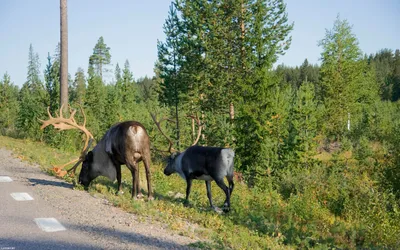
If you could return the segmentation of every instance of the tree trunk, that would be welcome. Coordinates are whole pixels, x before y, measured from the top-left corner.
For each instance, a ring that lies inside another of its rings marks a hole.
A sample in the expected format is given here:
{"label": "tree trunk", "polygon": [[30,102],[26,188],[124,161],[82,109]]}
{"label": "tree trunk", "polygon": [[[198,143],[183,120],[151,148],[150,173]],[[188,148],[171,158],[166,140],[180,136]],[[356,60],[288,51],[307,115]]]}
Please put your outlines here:
{"label": "tree trunk", "polygon": [[60,0],[60,29],[61,51],[60,74],[60,106],[64,105],[63,113],[67,112],[68,108],[68,35],[67,12],[67,0]]}

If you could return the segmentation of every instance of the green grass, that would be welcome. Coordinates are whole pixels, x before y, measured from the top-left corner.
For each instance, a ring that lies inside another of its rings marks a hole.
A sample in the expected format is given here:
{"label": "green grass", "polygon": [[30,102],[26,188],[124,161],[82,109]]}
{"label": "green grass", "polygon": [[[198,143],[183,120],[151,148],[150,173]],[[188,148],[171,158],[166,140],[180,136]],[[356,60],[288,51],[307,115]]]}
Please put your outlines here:
{"label": "green grass", "polygon": [[[347,153],[339,157],[344,159],[345,165],[318,165],[313,169],[299,169],[295,171],[289,171],[278,180],[264,180],[279,185],[289,192],[284,197],[275,188],[265,191],[250,189],[244,184],[236,181],[231,201],[232,210],[225,214],[219,214],[209,209],[204,181],[194,181],[188,208],[183,205],[186,182],[176,175],[164,176],[162,165],[152,164],[152,183],[156,199],[148,202],[146,197],[140,201],[131,200],[130,192],[132,183],[130,171],[123,166],[123,184],[124,194],[116,196],[117,185],[102,177],[97,178],[90,186],[89,191],[92,195],[106,199],[115,206],[138,215],[143,220],[158,221],[164,223],[172,230],[179,234],[201,240],[191,246],[206,249],[280,249],[309,248],[322,249],[343,248],[347,249],[396,246],[398,239],[394,235],[400,234],[400,228],[396,222],[400,217],[396,206],[390,212],[385,204],[392,204],[389,198],[375,203],[374,199],[382,199],[381,194],[373,190],[375,183],[369,180],[368,175],[360,174],[360,169],[354,160],[346,161],[351,155]],[[39,164],[47,172],[53,164],[61,164],[75,158],[79,153],[70,153],[54,149],[42,143],[0,137],[0,147],[5,147],[14,151],[15,156],[27,161]],[[221,206],[225,198],[222,190],[213,183],[212,188],[214,205]],[[147,191],[143,164],[140,163],[141,188]],[[70,177],[66,181],[73,181]],[[294,188],[298,191],[290,192]],[[325,159],[331,158],[326,155]]]}
{"label": "green grass", "polygon": [[9,138],[11,137],[0,136],[0,147],[3,147],[13,151],[15,157],[30,163],[38,164],[42,169],[47,171],[54,165],[60,165],[69,161],[77,157],[78,153],[68,152],[63,151],[56,149],[50,147],[44,143],[31,141],[32,140],[24,140]]}

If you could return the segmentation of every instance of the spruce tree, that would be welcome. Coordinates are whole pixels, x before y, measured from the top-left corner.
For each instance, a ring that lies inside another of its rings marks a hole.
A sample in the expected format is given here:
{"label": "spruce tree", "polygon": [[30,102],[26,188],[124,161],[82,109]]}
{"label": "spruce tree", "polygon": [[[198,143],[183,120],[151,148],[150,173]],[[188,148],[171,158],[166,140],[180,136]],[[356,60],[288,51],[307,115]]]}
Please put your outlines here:
{"label": "spruce tree", "polygon": [[80,66],[77,70],[77,72],[75,74],[75,78],[73,82],[72,87],[73,91],[71,91],[70,100],[71,103],[77,103],[81,105],[84,105],[86,89],[86,81],[84,71]]}
{"label": "spruce tree", "polygon": [[1,134],[7,134],[8,131],[13,131],[15,128],[15,122],[17,118],[19,110],[18,94],[19,90],[17,86],[12,83],[10,77],[7,72],[3,75],[3,79],[0,82],[0,124]]}
{"label": "spruce tree", "polygon": [[179,111],[181,99],[181,95],[184,90],[184,82],[181,80],[179,72],[183,62],[183,57],[181,49],[182,45],[183,33],[180,20],[179,20],[176,8],[176,3],[171,3],[168,17],[164,26],[164,32],[166,36],[166,41],[162,42],[158,41],[158,68],[161,80],[160,83],[160,102],[166,104],[171,108],[175,118],[175,123],[176,127],[175,132],[175,140],[177,149],[180,150],[180,134]]}
{"label": "spruce tree", "polygon": [[90,63],[94,68],[94,73],[98,76],[100,77],[101,81],[103,81],[103,74],[107,71],[106,66],[110,64],[111,60],[110,47],[107,47],[107,46],[104,41],[104,38],[101,36],[98,40],[93,50],[93,54],[90,57]]}
{"label": "spruce tree", "polygon": [[358,40],[352,32],[352,28],[347,20],[341,20],[338,16],[334,23],[333,29],[326,31],[325,38],[318,43],[322,48],[321,58],[322,62],[321,71],[321,84],[323,100],[326,108],[325,121],[327,134],[337,139],[343,136],[347,128],[348,116],[352,117],[359,91],[359,84],[362,80],[363,73],[363,67],[360,62],[362,58],[362,54],[358,44]]}
{"label": "spruce tree", "polygon": [[395,52],[394,56],[393,65],[393,73],[391,74],[392,76],[393,88],[392,101],[396,101],[400,99],[400,51],[398,48]]}
{"label": "spruce tree", "polygon": [[51,58],[49,53],[47,58],[48,60],[44,74],[46,90],[48,95],[50,111],[53,112],[59,109],[60,107],[60,45],[58,44],[56,48],[55,53]]}
{"label": "spruce tree", "polygon": [[313,84],[309,82],[304,82],[300,87],[295,96],[291,112],[290,122],[291,126],[290,131],[290,149],[293,153],[293,157],[292,161],[302,163],[307,162],[314,153],[316,144],[314,139],[317,134],[318,108],[315,96],[315,89]]}
{"label": "spruce tree", "polygon": [[44,119],[46,115],[46,106],[47,102],[46,93],[44,86],[40,79],[39,75],[40,69],[39,57],[37,53],[34,53],[33,47],[31,44],[29,50],[28,63],[28,67],[27,80],[22,87],[20,91],[19,98],[21,104],[18,115],[17,123],[17,127],[22,136],[29,137],[33,139],[40,139],[43,132],[39,129],[40,125],[37,119]]}
{"label": "spruce tree", "polygon": [[133,75],[130,69],[130,65],[128,60],[126,60],[124,64],[124,68],[122,72],[122,80],[121,78],[122,83],[121,88],[122,86],[122,97],[123,115],[124,119],[135,119],[135,113],[137,109],[137,105],[138,93],[136,84],[134,80]]}
{"label": "spruce tree", "polygon": [[[88,84],[85,96],[85,105],[87,108],[88,125],[94,135],[100,137],[105,132],[107,128],[107,124],[103,122],[105,113],[105,109],[107,108],[106,102],[107,94],[106,87],[102,80],[100,72],[103,66],[99,66],[102,64],[101,59],[98,60],[98,55],[95,54],[89,57],[88,78]],[[97,49],[98,45],[97,43],[94,50],[94,53],[100,53]],[[92,58],[97,58],[96,61]]]}
{"label": "spruce tree", "polygon": [[[251,14],[255,18],[250,18],[248,25],[249,28],[245,38],[247,42],[245,47],[246,51],[248,69],[245,75],[241,80],[240,95],[242,103],[238,117],[235,123],[237,146],[236,152],[240,157],[241,165],[241,169],[249,174],[251,180],[254,180],[253,185],[264,179],[271,170],[282,168],[282,144],[281,140],[287,135],[287,127],[278,128],[276,125],[287,119],[287,114],[288,108],[285,102],[277,102],[286,98],[283,93],[291,90],[280,89],[278,85],[279,79],[271,71],[272,66],[276,61],[279,55],[284,54],[285,50],[290,46],[291,38],[289,35],[293,27],[288,21],[286,10],[286,5],[281,1],[255,1],[250,4],[248,8]],[[275,136],[270,136],[272,132]]]}

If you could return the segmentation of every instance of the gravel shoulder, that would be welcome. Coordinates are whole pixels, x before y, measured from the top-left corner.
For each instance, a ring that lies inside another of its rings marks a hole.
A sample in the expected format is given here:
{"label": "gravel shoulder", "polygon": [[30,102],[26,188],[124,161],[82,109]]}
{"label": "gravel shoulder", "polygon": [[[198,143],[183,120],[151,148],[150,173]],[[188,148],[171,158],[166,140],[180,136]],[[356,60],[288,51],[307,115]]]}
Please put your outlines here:
{"label": "gravel shoulder", "polygon": [[[131,214],[109,204],[107,200],[94,197],[85,191],[73,190],[72,185],[52,176],[48,175],[42,171],[39,166],[30,165],[13,157],[12,152],[8,150],[0,148],[0,175],[8,174],[12,177],[14,181],[28,188],[35,198],[41,201],[42,206],[46,206],[54,215],[67,229],[66,233],[71,232],[79,235],[85,242],[89,248],[116,249],[189,249],[188,244],[196,242],[199,239],[194,239],[176,234],[167,229],[166,226],[158,222],[151,222],[145,218],[141,218],[137,215]],[[57,237],[56,233],[48,237]],[[32,247],[36,239],[32,239]]]}

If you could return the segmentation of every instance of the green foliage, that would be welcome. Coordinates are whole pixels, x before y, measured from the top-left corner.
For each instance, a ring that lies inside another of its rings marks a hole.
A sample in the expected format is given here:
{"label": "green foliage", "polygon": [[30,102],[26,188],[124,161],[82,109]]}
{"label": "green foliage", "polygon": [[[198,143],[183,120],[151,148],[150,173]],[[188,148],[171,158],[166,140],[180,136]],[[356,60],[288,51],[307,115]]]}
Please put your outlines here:
{"label": "green foliage", "polygon": [[376,81],[379,87],[380,91],[380,95],[383,100],[388,100],[395,101],[400,98],[400,50],[397,49],[393,55],[393,50],[387,49],[383,49],[373,55],[372,53],[369,57],[368,61],[371,66],[375,69],[376,73]]}
{"label": "green foliage", "polygon": [[39,67],[40,67],[38,54],[34,53],[32,44],[30,45],[29,52],[28,71],[27,80],[22,87],[19,94],[20,107],[17,120],[16,125],[21,136],[28,137],[38,140],[42,137],[42,132],[39,128],[40,124],[38,119],[44,119],[46,115],[46,111],[47,97],[43,84],[40,80],[39,73]]}
{"label": "green foliage", "polygon": [[19,90],[18,87],[13,84],[8,73],[5,73],[2,80],[0,80],[0,127],[1,129],[0,134],[5,135],[15,132],[15,122],[17,118],[19,110],[18,94]]}
{"label": "green foliage", "polygon": [[110,49],[104,42],[104,38],[101,36],[98,40],[93,50],[93,54],[90,56],[89,61],[90,66],[88,67],[93,67],[93,74],[100,77],[101,81],[103,81],[103,73],[108,70],[104,67],[111,63],[111,58]]}
{"label": "green foliage", "polygon": [[56,52],[52,59],[49,53],[47,59],[49,60],[44,73],[45,79],[45,85],[47,93],[49,99],[48,108],[49,106],[51,112],[53,112],[59,109],[60,107],[59,102],[60,104],[60,46],[58,45],[56,49]]}
{"label": "green foliage", "polygon": [[83,69],[79,67],[76,73],[75,74],[75,78],[73,83],[72,86],[69,91],[70,93],[70,102],[73,103],[77,103],[81,105],[84,105],[85,99],[86,85],[86,81]]}
{"label": "green foliage", "polygon": [[289,141],[290,149],[293,153],[291,157],[290,161],[306,162],[313,153],[315,153],[316,143],[314,139],[317,134],[317,122],[319,117],[318,108],[316,101],[314,84],[305,81],[300,87],[295,98],[293,98],[294,102],[292,108],[290,118],[290,124],[291,124]]}
{"label": "green foliage", "polygon": [[344,135],[346,128],[348,114],[353,112],[355,103],[358,98],[358,83],[360,83],[361,76],[363,72],[360,67],[361,51],[358,45],[358,40],[352,32],[352,29],[347,20],[341,20],[338,15],[332,30],[327,30],[325,37],[319,43],[323,51],[321,54],[322,59],[321,76],[322,94],[326,109],[326,113],[325,117],[326,123],[326,133],[340,139]]}

